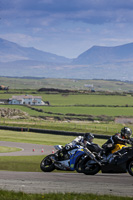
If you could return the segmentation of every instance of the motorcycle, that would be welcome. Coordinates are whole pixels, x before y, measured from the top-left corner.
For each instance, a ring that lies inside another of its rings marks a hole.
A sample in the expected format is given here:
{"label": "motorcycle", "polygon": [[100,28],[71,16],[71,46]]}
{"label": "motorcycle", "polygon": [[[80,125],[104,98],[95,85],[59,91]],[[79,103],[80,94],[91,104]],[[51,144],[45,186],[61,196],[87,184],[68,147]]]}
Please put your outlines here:
{"label": "motorcycle", "polygon": [[122,149],[122,151],[119,151],[113,154],[113,158],[111,162],[106,161],[106,155],[102,155],[104,156],[101,158],[100,157],[96,159],[96,155],[90,151],[89,151],[86,149],[85,151],[86,155],[80,164],[81,169],[84,174],[89,175],[94,175],[98,173],[101,170],[102,173],[126,173],[128,172],[132,177],[133,175],[133,138],[131,138],[130,141],[130,146],[127,147]]}
{"label": "motorcycle", "polygon": [[76,170],[79,174],[80,173],[82,172],[80,166],[80,164],[84,157],[84,155],[86,155],[83,149],[85,148],[79,145],[76,145],[75,147],[71,149],[66,152],[65,148],[63,146],[59,145],[55,145],[54,147],[57,151],[54,153],[47,156],[41,161],[40,166],[41,170],[44,172],[50,172],[56,169],[59,170],[72,171]]}

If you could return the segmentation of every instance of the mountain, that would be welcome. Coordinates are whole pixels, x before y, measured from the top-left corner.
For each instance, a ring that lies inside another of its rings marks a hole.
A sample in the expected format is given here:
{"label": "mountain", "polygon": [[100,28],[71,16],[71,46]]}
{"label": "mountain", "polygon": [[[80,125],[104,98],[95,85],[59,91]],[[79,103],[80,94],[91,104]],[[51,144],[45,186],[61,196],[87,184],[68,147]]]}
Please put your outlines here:
{"label": "mountain", "polygon": [[75,59],[74,59],[72,63],[75,64],[94,64],[112,63],[117,62],[133,61],[133,43],[123,45],[114,47],[108,47],[94,46],[86,51],[80,55]]}
{"label": "mountain", "polygon": [[32,47],[31,48],[23,47],[15,43],[2,39],[0,39],[0,76],[16,76],[20,77],[24,76],[35,77],[58,78],[62,78],[85,79],[110,79],[125,80],[129,80],[133,81],[133,43],[112,47],[94,46],[81,54],[76,58],[71,59],[51,53],[38,50]]}
{"label": "mountain", "polygon": [[32,47],[28,48],[27,47],[23,47],[15,43],[11,42],[8,41],[0,38],[0,62],[10,62],[19,60],[23,60],[38,61],[48,63],[55,63],[59,64],[66,63],[70,63],[71,60],[62,56],[58,56],[54,54],[38,50]]}

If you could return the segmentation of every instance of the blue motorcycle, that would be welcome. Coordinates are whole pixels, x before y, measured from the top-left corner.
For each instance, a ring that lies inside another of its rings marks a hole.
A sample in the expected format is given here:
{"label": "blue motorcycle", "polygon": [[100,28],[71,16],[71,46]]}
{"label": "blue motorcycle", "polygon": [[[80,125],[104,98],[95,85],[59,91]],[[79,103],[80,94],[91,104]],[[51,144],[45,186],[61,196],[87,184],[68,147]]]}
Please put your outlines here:
{"label": "blue motorcycle", "polygon": [[40,167],[43,172],[50,172],[56,169],[59,170],[69,171],[73,171],[75,170],[79,173],[81,173],[82,172],[80,166],[81,161],[83,160],[86,155],[84,151],[84,147],[79,145],[76,145],[74,148],[70,149],[67,152],[66,150],[63,146],[59,145],[57,145],[53,147],[57,150],[56,152],[45,157],[41,162]]}

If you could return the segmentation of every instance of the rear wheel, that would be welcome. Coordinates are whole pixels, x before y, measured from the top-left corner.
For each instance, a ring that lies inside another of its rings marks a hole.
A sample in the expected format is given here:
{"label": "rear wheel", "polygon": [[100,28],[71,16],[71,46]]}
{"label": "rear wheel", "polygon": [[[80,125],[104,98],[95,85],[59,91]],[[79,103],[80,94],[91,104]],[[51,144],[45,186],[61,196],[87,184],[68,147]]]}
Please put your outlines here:
{"label": "rear wheel", "polygon": [[133,176],[133,160],[129,162],[131,163],[128,164],[128,168],[127,169],[130,175]]}
{"label": "rear wheel", "polygon": [[89,175],[94,175],[100,171],[100,166],[92,160],[89,158],[87,158],[83,160],[81,166],[81,170],[84,174]]}
{"label": "rear wheel", "polygon": [[55,155],[51,154],[47,156],[41,161],[40,167],[42,171],[46,172],[50,172],[54,170],[55,168],[54,164],[52,160],[53,159],[55,158]]}

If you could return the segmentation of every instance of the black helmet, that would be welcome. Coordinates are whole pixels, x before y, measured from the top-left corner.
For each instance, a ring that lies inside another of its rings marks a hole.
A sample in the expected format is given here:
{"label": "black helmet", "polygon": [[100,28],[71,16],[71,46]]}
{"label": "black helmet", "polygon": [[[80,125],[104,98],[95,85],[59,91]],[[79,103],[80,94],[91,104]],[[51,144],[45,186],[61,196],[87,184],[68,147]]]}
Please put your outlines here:
{"label": "black helmet", "polygon": [[121,129],[121,136],[123,136],[127,139],[131,139],[130,138],[132,134],[132,132],[130,128],[126,127],[125,127]]}
{"label": "black helmet", "polygon": [[94,135],[91,133],[85,133],[84,138],[84,140],[91,142],[92,142],[93,138],[94,140]]}

